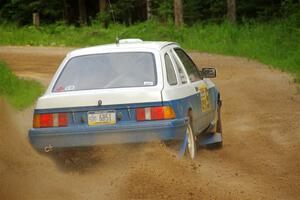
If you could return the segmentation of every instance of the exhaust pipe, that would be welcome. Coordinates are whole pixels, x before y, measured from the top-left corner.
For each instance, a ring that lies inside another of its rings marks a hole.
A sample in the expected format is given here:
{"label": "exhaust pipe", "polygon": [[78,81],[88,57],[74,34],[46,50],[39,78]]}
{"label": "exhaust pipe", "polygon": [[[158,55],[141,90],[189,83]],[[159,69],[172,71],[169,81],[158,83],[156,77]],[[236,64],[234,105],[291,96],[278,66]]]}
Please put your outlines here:
{"label": "exhaust pipe", "polygon": [[49,144],[48,146],[47,144],[44,148],[44,152],[48,153],[54,150],[54,149],[53,145]]}

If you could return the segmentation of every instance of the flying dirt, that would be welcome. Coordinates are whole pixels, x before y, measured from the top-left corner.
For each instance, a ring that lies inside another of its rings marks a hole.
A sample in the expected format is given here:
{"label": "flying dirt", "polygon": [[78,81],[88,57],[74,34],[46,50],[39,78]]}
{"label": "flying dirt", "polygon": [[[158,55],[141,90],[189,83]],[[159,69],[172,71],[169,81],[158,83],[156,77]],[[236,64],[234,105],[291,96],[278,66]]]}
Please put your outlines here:
{"label": "flying dirt", "polygon": [[[198,149],[198,157],[192,161],[186,158],[179,159],[174,151],[170,150],[158,142],[142,144],[131,144],[78,149],[67,152],[50,154],[38,153],[30,145],[27,138],[27,131],[31,127],[33,106],[23,111],[15,111],[4,99],[0,99],[0,199],[6,200],[23,199],[92,199],[223,199],[283,199],[288,200],[299,199],[300,187],[300,89],[293,81],[291,76],[251,60],[234,57],[194,52],[189,53],[199,67],[212,66],[217,68],[217,77],[215,81],[221,92],[223,101],[222,112],[224,145],[222,149],[213,150],[202,148]],[[4,60],[18,76],[38,80],[46,86],[50,81],[59,64],[70,49],[65,48],[32,47],[0,47],[0,60]]]}

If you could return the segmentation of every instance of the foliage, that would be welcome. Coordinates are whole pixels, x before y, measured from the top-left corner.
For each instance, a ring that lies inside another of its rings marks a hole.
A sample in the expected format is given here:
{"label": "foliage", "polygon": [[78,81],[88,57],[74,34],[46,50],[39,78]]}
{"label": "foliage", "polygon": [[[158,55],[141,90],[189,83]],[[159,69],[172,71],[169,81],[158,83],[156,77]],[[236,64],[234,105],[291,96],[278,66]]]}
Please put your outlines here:
{"label": "foliage", "polygon": [[174,21],[169,19],[173,19],[173,0],[162,0],[164,1],[156,0],[152,0],[151,6],[152,14],[160,20],[161,22],[166,23],[169,21]]}
{"label": "foliage", "polygon": [[35,101],[38,96],[40,96],[44,89],[38,82],[30,80],[27,80],[21,79],[15,76],[7,66],[2,62],[0,62],[0,96],[3,96],[7,98],[10,103],[18,109],[22,109],[30,105]]}
{"label": "foliage", "polygon": [[57,1],[37,0],[9,0],[11,1],[7,1],[1,8],[1,3],[0,6],[0,18],[1,18],[7,21],[12,21],[20,25],[23,25],[28,24],[32,22],[32,13],[37,12],[38,12],[45,23],[53,22],[60,19],[61,21],[63,18],[63,14],[64,10],[63,1]]}
{"label": "foliage", "polygon": [[[58,21],[63,21],[74,25],[78,25],[79,12],[78,4],[78,0],[53,0],[49,1],[45,0],[2,0],[0,3],[0,19],[22,25],[27,25],[32,23],[32,12],[39,12],[41,17],[41,24],[55,23]],[[244,20],[269,21],[276,19],[288,17],[295,14],[300,13],[300,5],[299,0],[237,0],[237,18],[239,22],[243,22]],[[95,22],[95,20],[105,18],[105,22],[112,21],[111,11],[114,10],[115,17],[118,23],[129,25],[147,20],[146,0],[106,0],[107,8],[104,12],[99,14],[99,1],[95,0],[85,0],[86,9],[90,24]],[[223,22],[226,17],[227,9],[226,0],[183,0],[184,14],[185,23],[189,25],[201,22]],[[173,19],[173,0],[151,0],[151,9],[152,14],[164,23]]]}
{"label": "foliage", "polygon": [[219,22],[223,21],[226,15],[227,9],[226,5],[226,1],[214,0],[200,0],[202,1],[196,0],[185,0],[183,6],[184,4],[184,14],[185,22],[190,25],[195,23],[196,22],[210,21]]}

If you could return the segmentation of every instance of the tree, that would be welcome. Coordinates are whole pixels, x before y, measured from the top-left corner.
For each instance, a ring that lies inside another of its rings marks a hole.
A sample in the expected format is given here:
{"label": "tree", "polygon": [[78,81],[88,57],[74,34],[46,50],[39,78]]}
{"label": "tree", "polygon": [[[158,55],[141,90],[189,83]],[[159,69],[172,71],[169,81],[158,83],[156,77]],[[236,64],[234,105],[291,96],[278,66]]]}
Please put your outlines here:
{"label": "tree", "polygon": [[227,14],[228,20],[232,23],[236,23],[236,0],[227,0]]}
{"label": "tree", "polygon": [[183,11],[182,0],[174,0],[174,17],[175,25],[178,26],[182,26],[184,22],[183,19]]}

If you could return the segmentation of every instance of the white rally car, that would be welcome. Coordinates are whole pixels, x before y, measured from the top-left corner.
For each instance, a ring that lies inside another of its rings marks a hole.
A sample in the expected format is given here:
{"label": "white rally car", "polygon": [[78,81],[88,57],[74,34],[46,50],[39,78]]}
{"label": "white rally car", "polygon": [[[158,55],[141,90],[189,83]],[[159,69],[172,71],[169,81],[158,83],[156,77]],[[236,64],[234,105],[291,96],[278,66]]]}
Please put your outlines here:
{"label": "white rally car", "polygon": [[55,148],[63,148],[121,143],[132,143],[159,140],[163,141],[174,140],[186,141],[190,157],[195,158],[197,144],[222,144],[220,110],[221,105],[220,94],[210,79],[216,76],[216,70],[212,68],[198,69],[192,60],[177,43],[169,42],[145,42],[139,39],[123,39],[114,44],[97,46],[75,50],[68,54],[58,69],[44,95],[38,99],[36,107],[34,111],[33,128],[29,130],[29,140],[36,149],[49,151]]}

